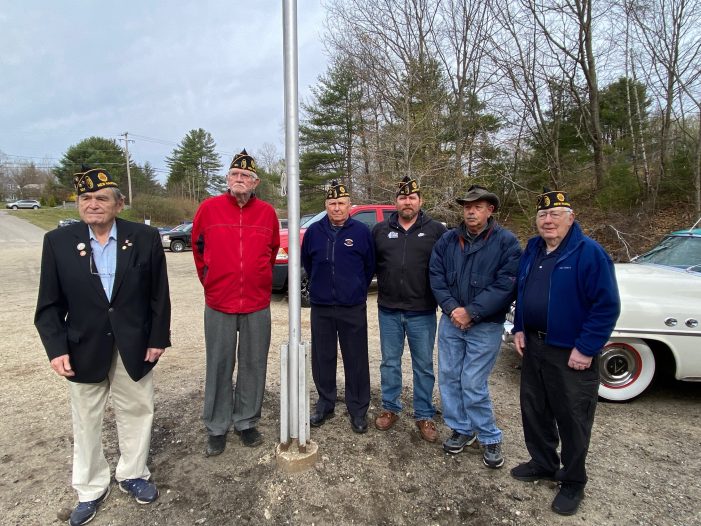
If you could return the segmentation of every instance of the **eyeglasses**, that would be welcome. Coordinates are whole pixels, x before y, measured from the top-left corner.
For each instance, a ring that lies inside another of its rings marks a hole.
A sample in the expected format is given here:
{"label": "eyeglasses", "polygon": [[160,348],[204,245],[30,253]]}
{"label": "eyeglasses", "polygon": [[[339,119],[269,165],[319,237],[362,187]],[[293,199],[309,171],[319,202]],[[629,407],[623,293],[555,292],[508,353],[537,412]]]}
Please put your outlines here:
{"label": "eyeglasses", "polygon": [[536,219],[545,219],[548,215],[554,220],[559,220],[567,214],[572,213],[568,209],[567,211],[563,210],[542,210],[537,212]]}

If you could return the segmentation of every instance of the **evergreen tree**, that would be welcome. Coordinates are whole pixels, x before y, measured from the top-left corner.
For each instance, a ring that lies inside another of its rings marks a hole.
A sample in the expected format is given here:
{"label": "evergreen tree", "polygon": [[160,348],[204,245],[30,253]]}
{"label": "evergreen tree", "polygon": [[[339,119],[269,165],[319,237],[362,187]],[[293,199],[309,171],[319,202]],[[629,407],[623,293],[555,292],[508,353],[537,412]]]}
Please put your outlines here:
{"label": "evergreen tree", "polygon": [[[636,127],[647,119],[647,109],[650,103],[646,93],[646,87],[641,83],[623,77],[607,86],[600,94],[602,131],[604,135],[604,139],[607,144],[618,146],[630,146],[631,122]],[[638,115],[637,105],[631,104],[629,120],[628,108],[627,89],[632,93],[633,89],[637,90],[637,97],[641,104],[641,111],[642,115]],[[626,139],[624,145],[618,144],[622,139]]]}
{"label": "evergreen tree", "polygon": [[155,170],[148,161],[142,166],[137,166],[131,170],[132,185],[132,189],[135,196],[147,194],[148,195],[160,195],[164,191],[157,179]]}
{"label": "evergreen tree", "polygon": [[[126,163],[125,153],[116,140],[93,136],[69,147],[53,171],[61,184],[68,189],[73,189],[73,175],[81,171],[85,165],[93,168],[103,168],[111,174],[124,193],[127,186]],[[132,164],[132,169],[136,167]]]}
{"label": "evergreen tree", "polygon": [[308,104],[301,104],[306,117],[300,127],[300,144],[302,148],[300,163],[301,194],[305,209],[317,210],[323,203],[321,188],[333,179],[342,181],[351,187],[353,178],[353,160],[356,141],[363,124],[360,111],[362,94],[351,64],[347,61],[337,60],[329,68],[325,76],[320,77],[317,87],[312,87],[312,101]]}
{"label": "evergreen tree", "polygon": [[216,144],[210,133],[201,128],[190,131],[173,151],[171,156],[166,158],[166,162],[170,170],[166,185],[169,192],[198,201],[214,193],[218,193],[222,190],[224,183],[223,177],[218,174],[222,167],[219,155],[215,152]]}

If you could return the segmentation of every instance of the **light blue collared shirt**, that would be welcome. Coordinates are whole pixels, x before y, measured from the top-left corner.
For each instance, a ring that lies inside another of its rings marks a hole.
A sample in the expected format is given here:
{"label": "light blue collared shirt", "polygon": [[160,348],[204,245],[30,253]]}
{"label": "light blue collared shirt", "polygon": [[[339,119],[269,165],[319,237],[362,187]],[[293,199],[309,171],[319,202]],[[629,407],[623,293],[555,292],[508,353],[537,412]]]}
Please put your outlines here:
{"label": "light blue collared shirt", "polygon": [[99,275],[103,289],[108,300],[111,300],[115,274],[116,270],[117,248],[117,229],[115,220],[112,226],[107,243],[102,247],[89,226],[89,233],[91,250],[92,266],[92,273]]}

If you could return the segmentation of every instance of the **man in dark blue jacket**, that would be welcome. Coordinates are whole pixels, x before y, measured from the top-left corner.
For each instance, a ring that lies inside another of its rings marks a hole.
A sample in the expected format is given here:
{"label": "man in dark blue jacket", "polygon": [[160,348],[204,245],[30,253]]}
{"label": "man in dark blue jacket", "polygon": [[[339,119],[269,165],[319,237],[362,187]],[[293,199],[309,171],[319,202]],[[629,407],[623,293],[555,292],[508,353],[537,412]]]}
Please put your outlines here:
{"label": "man in dark blue jacket", "polygon": [[[620,311],[620,303],[613,263],[602,247],[584,234],[577,223],[569,201],[564,193],[546,190],[538,199],[536,222],[539,235],[529,241],[520,263],[518,278],[518,294],[514,324],[514,342],[516,350],[523,358],[521,377],[521,407],[525,441],[531,460],[512,469],[511,474],[516,479],[529,482],[541,479],[560,481],[560,490],[552,504],[552,510],[563,515],[575,514],[583,497],[587,479],[585,464],[597,400],[599,380],[597,355],[604,346],[613,330]],[[557,441],[561,442],[561,456],[557,452]]]}
{"label": "man in dark blue jacket", "polygon": [[345,186],[334,181],[327,193],[325,204],[327,216],[310,226],[304,235],[301,253],[301,260],[309,279],[312,343],[312,374],[319,397],[315,411],[310,418],[310,425],[318,427],[335,414],[337,347],[340,343],[345,373],[345,400],[353,431],[360,434],[367,431],[366,415],[370,399],[370,388],[367,329],[367,292],[375,270],[375,255],[371,232],[365,224],[350,218],[350,195]]}
{"label": "man in dark blue jacket", "polygon": [[413,381],[413,402],[414,418],[422,439],[434,443],[438,436],[433,418],[436,412],[433,402],[433,393],[435,380],[433,362],[436,327],[436,302],[431,292],[428,274],[428,266],[433,247],[446,230],[445,226],[429,217],[421,208],[423,201],[417,181],[406,176],[399,184],[395,201],[397,209],[388,219],[374,226],[373,235],[376,250],[378,290],[378,315],[382,361],[380,366],[382,398],[382,410],[375,420],[376,428],[383,431],[389,430],[396,422],[402,409],[402,357],[405,341],[408,341],[412,361]]}
{"label": "man in dark blue jacket", "polygon": [[442,311],[438,333],[439,381],[444,420],[454,433],[442,444],[446,453],[457,454],[477,440],[483,448],[483,463],[494,470],[504,465],[501,446],[503,432],[497,427],[488,387],[488,379],[498,356],[506,313],[514,298],[519,257],[521,252],[517,238],[509,231],[501,227],[491,215],[499,208],[499,198],[485,188],[474,185],[468,191],[466,197],[456,200],[463,208],[464,221],[456,228],[443,235],[434,248],[430,263],[430,282],[435,297]]}

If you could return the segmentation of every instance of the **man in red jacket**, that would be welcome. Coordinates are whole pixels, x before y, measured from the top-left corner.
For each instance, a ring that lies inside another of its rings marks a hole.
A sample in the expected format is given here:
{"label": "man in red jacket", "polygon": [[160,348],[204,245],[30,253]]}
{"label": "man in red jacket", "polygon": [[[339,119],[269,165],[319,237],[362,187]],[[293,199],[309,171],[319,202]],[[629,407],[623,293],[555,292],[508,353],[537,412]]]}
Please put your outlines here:
{"label": "man in red jacket", "polygon": [[[203,418],[208,434],[206,456],[219,455],[225,450],[227,433],[232,423],[245,446],[252,447],[262,444],[262,437],[255,427],[260,418],[266,378],[267,360],[271,334],[270,302],[272,287],[272,272],[279,245],[279,222],[273,207],[255,196],[254,192],[259,183],[255,161],[245,150],[234,157],[227,175],[228,192],[206,200],[200,206],[194,218],[192,231],[193,253],[198,275],[205,292],[206,379]],[[232,379],[238,353],[239,364],[235,390],[232,397]]]}

